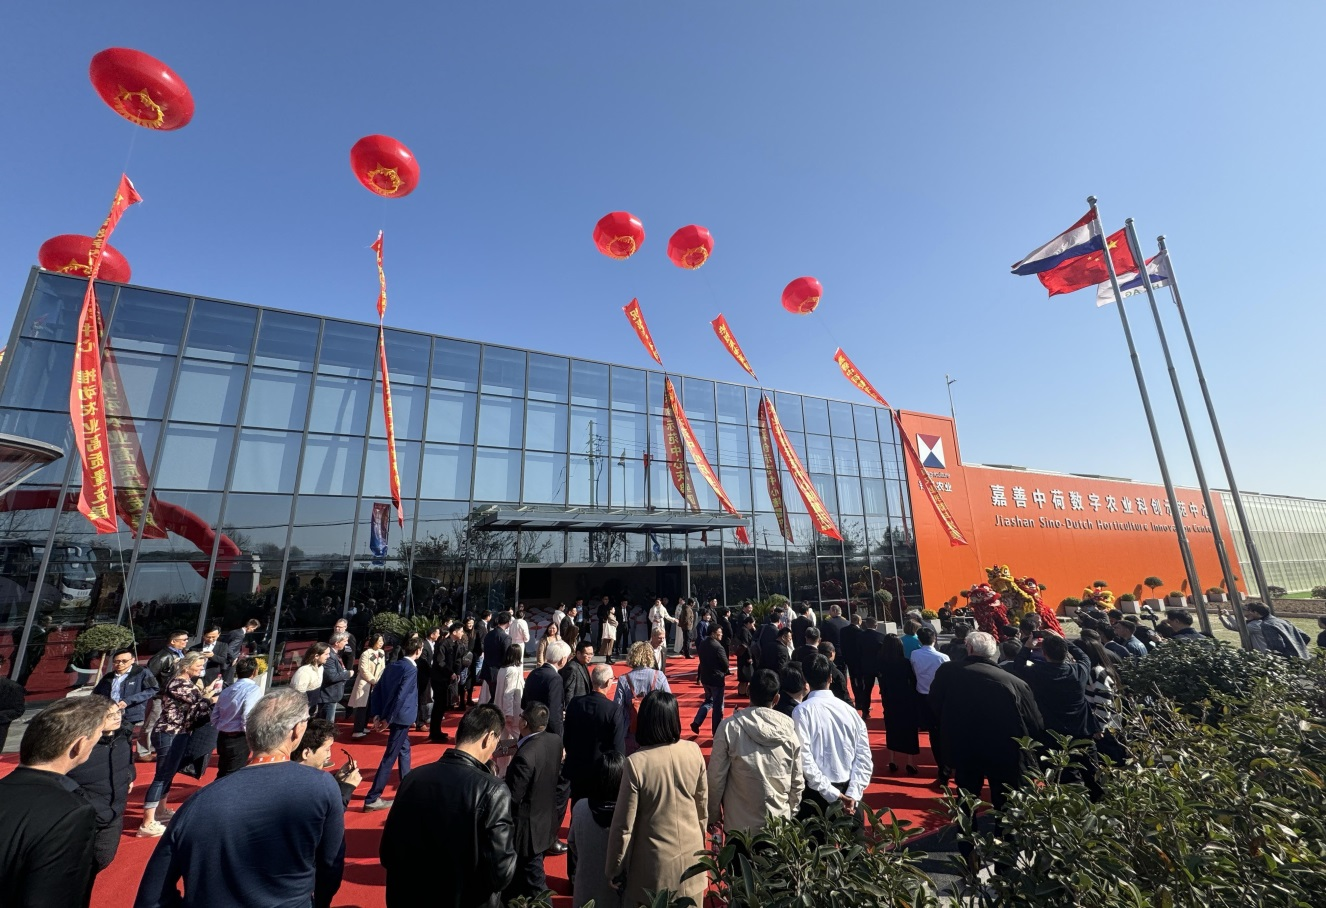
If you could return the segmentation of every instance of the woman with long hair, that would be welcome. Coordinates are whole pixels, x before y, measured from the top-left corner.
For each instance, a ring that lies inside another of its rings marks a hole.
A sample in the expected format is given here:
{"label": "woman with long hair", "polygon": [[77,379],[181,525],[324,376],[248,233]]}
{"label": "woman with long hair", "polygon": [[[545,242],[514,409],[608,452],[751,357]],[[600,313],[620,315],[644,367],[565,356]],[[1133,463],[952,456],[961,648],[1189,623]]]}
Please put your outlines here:
{"label": "woman with long hair", "polygon": [[381,678],[386,663],[385,636],[376,632],[368,638],[360,658],[348,706],[354,715],[353,738],[362,738],[368,734],[367,727],[369,700],[373,689]]}
{"label": "woman with long hair", "polygon": [[579,799],[572,809],[567,843],[569,851],[568,866],[571,870],[573,890],[572,908],[580,908],[592,900],[596,908],[620,908],[623,904],[622,894],[611,883],[605,872],[604,862],[600,857],[607,852],[610,825],[613,820],[626,758],[616,751],[607,751],[596,762],[587,797]]}
{"label": "woman with long hair", "polygon": [[538,643],[536,653],[536,667],[542,666],[546,661],[545,656],[546,650],[550,641],[560,639],[560,630],[558,624],[554,622],[549,624],[546,628]]}
{"label": "woman with long hair", "polygon": [[161,695],[162,701],[161,715],[153,731],[153,744],[158,757],[152,782],[147,789],[144,802],[144,820],[137,833],[138,837],[158,837],[166,831],[162,821],[168,822],[174,813],[166,804],[171,785],[187,752],[191,732],[209,720],[212,707],[219,696],[219,689],[204,688],[200,682],[208,657],[201,652],[187,652],[177,661],[171,678]]}
{"label": "woman with long hair", "polygon": [[324,666],[330,655],[330,646],[326,643],[318,642],[312,644],[305,652],[300,666],[294,673],[290,682],[290,687],[306,694],[320,690],[322,686]]}
{"label": "woman with long hair", "polygon": [[881,652],[879,679],[884,710],[884,719],[890,772],[897,773],[900,761],[908,775],[917,775],[916,756],[919,752],[919,729],[921,721],[921,702],[916,686],[916,677],[912,664],[905,654],[903,642],[896,634],[885,635]]}
{"label": "woman with long hair", "polygon": [[676,698],[666,691],[655,690],[646,695],[639,708],[637,738],[641,749],[627,757],[608,835],[605,873],[612,884],[624,886],[624,905],[637,906],[647,902],[647,891],[671,890],[678,896],[701,904],[707,887],[704,874],[681,879],[695,861],[695,853],[704,850],[708,807],[706,765],[698,745],[681,737],[680,715]]}
{"label": "woman with long hair", "polygon": [[496,688],[491,702],[501,710],[505,718],[505,730],[499,755],[494,759],[500,770],[499,775],[504,774],[506,765],[514,754],[514,745],[519,740],[524,688],[523,649],[519,644],[513,643],[507,647],[502,668],[497,673]]}
{"label": "woman with long hair", "polygon": [[615,644],[619,622],[615,606],[609,606],[602,624],[601,633],[600,651],[605,655],[605,663],[614,664],[613,649]]}
{"label": "woman with long hair", "polygon": [[633,643],[627,653],[627,662],[631,670],[618,678],[614,698],[620,709],[627,727],[626,742],[626,753],[633,753],[638,745],[634,726],[638,724],[638,706],[647,694],[656,690],[671,692],[669,683],[664,673],[655,669],[655,652],[647,641]]}

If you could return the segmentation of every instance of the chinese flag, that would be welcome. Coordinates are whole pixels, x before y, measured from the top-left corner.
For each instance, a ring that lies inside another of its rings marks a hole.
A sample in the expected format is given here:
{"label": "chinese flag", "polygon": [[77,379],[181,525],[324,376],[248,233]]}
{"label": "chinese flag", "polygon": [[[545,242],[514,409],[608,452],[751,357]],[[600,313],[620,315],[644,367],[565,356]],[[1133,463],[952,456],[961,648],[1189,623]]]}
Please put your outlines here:
{"label": "chinese flag", "polygon": [[[1085,256],[1076,257],[1053,269],[1037,274],[1038,278],[1048,291],[1050,296],[1069,293],[1108,281],[1109,276],[1102,252],[1097,251]],[[1122,275],[1138,270],[1123,229],[1107,237],[1107,244],[1111,253],[1116,275]]]}

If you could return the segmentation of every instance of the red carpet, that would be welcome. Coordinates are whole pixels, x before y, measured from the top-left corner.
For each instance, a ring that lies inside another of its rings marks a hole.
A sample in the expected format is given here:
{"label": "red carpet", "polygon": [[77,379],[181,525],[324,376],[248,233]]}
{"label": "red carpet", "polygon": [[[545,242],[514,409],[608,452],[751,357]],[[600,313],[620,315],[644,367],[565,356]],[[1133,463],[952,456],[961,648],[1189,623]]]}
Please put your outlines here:
{"label": "red carpet", "polygon": [[[381,908],[384,904],[384,875],[378,863],[377,848],[387,811],[366,813],[362,810],[362,795],[368,790],[386,735],[372,735],[354,742],[346,727],[333,755],[339,765],[344,759],[338,748],[348,749],[360,765],[365,778],[346,816],[346,864],[343,884],[333,904],[339,908]],[[923,748],[919,761],[920,775],[913,777],[888,775],[882,718],[873,718],[868,722],[877,770],[864,800],[874,809],[891,808],[898,817],[918,827],[915,832],[937,828],[947,822],[937,789],[930,785],[936,771],[927,749]],[[139,839],[133,835],[141,821],[142,796],[153,775],[153,763],[138,764],[138,781],[129,799],[124,835],[115,862],[97,877],[92,904],[101,908],[127,908],[132,905],[142,871],[155,845],[155,839]],[[681,702],[684,733],[689,738],[688,723],[704,697],[694,680],[696,660],[676,658],[669,661],[668,679]],[[565,857],[549,858],[545,861],[549,887],[562,897],[554,900],[558,908],[570,906]],[[417,766],[437,760],[448,746],[424,743],[428,732],[411,733],[412,763]],[[174,781],[169,804],[174,808],[204,783],[179,774]],[[0,761],[0,777],[8,773],[17,762],[12,753]],[[710,745],[707,724],[697,741],[707,756]],[[726,712],[747,704],[729,693]],[[460,714],[455,715],[443,726],[453,734]],[[394,797],[395,782],[388,786],[385,797]],[[615,667],[620,675],[627,668],[619,662]],[[214,770],[208,771],[206,782],[214,778]],[[728,690],[736,690],[734,680]]]}

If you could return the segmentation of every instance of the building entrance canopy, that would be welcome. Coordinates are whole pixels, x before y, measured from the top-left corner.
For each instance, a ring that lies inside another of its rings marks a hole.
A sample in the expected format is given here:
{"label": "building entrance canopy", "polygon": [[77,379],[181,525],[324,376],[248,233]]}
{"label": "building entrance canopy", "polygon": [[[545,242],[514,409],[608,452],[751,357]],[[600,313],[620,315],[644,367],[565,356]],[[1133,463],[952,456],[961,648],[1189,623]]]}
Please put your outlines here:
{"label": "building entrance canopy", "polygon": [[688,513],[578,508],[556,508],[484,506],[471,511],[471,525],[477,530],[521,530],[544,531],[567,530],[601,532],[689,534],[742,527],[748,525],[746,520],[725,514]]}

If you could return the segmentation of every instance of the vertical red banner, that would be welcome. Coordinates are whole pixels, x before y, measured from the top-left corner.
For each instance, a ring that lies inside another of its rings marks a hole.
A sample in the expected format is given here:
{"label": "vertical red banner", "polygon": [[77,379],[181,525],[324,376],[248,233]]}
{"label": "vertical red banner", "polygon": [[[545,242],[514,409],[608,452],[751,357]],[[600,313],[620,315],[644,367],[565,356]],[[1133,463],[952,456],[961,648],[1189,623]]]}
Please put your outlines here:
{"label": "vertical red banner", "polygon": [[767,416],[771,430],[779,451],[790,472],[817,531],[831,538],[842,540],[841,535],[816,490],[796,451],[785,433],[772,402],[766,394],[761,400],[767,411]]}
{"label": "vertical red banner", "polygon": [[665,383],[664,402],[664,429],[667,463],[672,482],[690,510],[695,511],[700,510],[696,493],[691,481],[685,459],[681,434],[676,414],[678,407],[674,388],[669,378]]}
{"label": "vertical red banner", "polygon": [[766,412],[766,401],[762,398],[758,413],[759,432],[768,492],[782,535],[789,542],[793,542],[793,536],[786,510],[779,466],[774,450],[774,445],[771,435],[768,416]]}
{"label": "vertical red banner", "polygon": [[657,364],[663,365],[660,355],[644,319],[642,311],[637,299],[633,299],[623,310],[636,333],[647,351]]}
{"label": "vertical red banner", "polygon": [[95,292],[95,282],[98,276],[106,243],[128,207],[142,200],[126,175],[122,175],[108,215],[95,236],[89,250],[89,278],[77,325],[75,353],[70,391],[70,413],[75,445],[82,467],[78,509],[91,522],[98,533],[114,533],[118,531],[115,507],[114,469],[106,416],[101,354],[103,327]]}
{"label": "vertical red banner", "polygon": [[698,470],[719,499],[722,509],[734,515],[741,516],[722,486],[720,481],[699,444],[683,408],[676,400],[675,390],[670,379],[665,379],[665,399],[671,393],[677,423],[682,439]]}
{"label": "vertical red banner", "polygon": [[385,348],[385,335],[383,323],[387,302],[385,274],[383,262],[383,235],[381,231],[371,248],[375,251],[379,282],[379,293],[377,303],[379,318],[379,333],[378,348],[383,387],[383,408],[386,436],[389,473],[389,489],[397,514],[398,524],[403,528],[404,522],[394,425],[394,420],[388,364]]}
{"label": "vertical red banner", "polygon": [[944,528],[952,546],[968,545],[966,540],[920,458],[913,441],[903,426],[899,415],[865,377],[840,347],[833,357],[846,378],[857,388],[889,411],[897,428],[905,454],[919,481],[921,488]]}
{"label": "vertical red banner", "polygon": [[758,378],[731,330],[724,316],[720,313],[718,317],[710,323],[720,341],[728,352],[747,373],[758,382]]}

